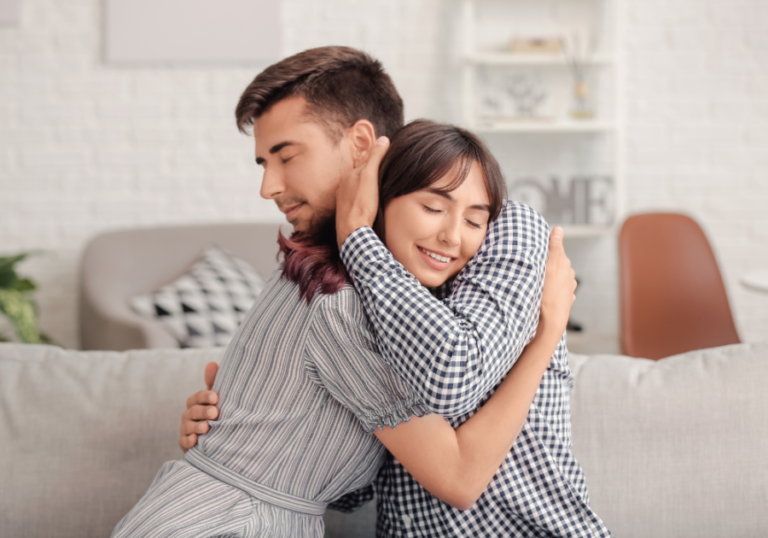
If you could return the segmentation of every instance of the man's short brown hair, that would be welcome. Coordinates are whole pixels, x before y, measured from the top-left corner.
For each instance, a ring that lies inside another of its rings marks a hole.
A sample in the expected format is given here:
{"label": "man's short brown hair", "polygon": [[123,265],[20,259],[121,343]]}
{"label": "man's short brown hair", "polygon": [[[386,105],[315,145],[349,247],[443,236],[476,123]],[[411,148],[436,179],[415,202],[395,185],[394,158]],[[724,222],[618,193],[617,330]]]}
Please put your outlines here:
{"label": "man's short brown hair", "polygon": [[373,125],[377,136],[392,136],[404,123],[402,101],[391,79],[385,72],[380,62],[363,52],[352,48],[339,46],[328,46],[304,51],[270,66],[256,76],[243,93],[235,111],[239,131],[246,133],[248,128],[274,104],[286,98],[297,96],[305,98],[308,106],[307,112],[327,127],[330,138],[338,143],[344,131],[362,119],[370,121]]}

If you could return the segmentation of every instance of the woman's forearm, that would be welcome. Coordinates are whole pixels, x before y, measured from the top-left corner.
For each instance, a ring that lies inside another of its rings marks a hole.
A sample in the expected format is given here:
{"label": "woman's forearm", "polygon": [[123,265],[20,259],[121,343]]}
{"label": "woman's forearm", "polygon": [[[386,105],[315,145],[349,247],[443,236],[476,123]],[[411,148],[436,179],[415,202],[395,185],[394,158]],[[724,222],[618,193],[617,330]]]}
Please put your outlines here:
{"label": "woman's forearm", "polygon": [[416,480],[435,496],[460,509],[468,509],[483,492],[503,462],[521,430],[543,375],[563,333],[540,326],[536,337],[526,348],[515,365],[489,401],[472,417],[455,431],[442,418],[432,415],[412,420],[395,428],[376,432],[377,436]]}
{"label": "woman's forearm", "polygon": [[522,429],[534,398],[546,370],[561,338],[563,333],[547,333],[546,328],[540,327],[537,337],[528,345],[512,369],[488,402],[469,420],[456,430],[459,447],[464,465],[461,469],[464,475],[461,480],[466,484],[473,502],[482,494],[509,452]]}

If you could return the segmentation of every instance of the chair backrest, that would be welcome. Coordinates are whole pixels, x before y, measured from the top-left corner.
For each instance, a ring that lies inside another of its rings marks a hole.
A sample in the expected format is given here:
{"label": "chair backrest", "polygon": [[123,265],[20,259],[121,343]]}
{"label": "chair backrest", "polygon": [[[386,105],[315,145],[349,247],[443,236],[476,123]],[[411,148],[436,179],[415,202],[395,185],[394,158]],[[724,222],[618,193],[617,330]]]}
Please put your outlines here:
{"label": "chair backrest", "polygon": [[623,353],[630,356],[657,359],[693,350],[738,343],[739,339],[734,323],[726,292],[714,254],[703,231],[693,219],[684,215],[669,213],[652,213],[629,217],[622,226],[619,241],[621,321],[621,340]]}
{"label": "chair backrest", "polygon": [[237,224],[196,225],[127,230],[105,233],[94,238],[85,249],[80,267],[80,333],[82,350],[122,350],[144,348],[178,347],[178,342],[158,324],[143,319],[131,310],[128,300],[135,295],[152,291],[171,282],[184,273],[210,244],[216,244],[229,250],[238,257],[251,264],[262,277],[268,278],[277,264],[277,224],[249,223]]}

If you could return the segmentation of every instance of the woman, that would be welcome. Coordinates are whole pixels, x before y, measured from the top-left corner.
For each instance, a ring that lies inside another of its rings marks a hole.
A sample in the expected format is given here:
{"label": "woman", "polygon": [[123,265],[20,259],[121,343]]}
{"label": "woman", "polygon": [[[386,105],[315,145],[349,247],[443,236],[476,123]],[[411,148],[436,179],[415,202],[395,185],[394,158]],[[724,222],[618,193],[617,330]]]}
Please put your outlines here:
{"label": "woman", "polygon": [[[460,509],[469,508],[486,487],[516,439],[547,364],[564,331],[575,287],[572,271],[556,237],[547,270],[539,330],[508,377],[481,410],[456,430],[438,415],[430,415],[420,398],[378,358],[376,345],[355,290],[348,283],[338,255],[334,226],[328,225],[311,236],[293,235],[290,241],[280,238],[284,260],[234,337],[222,363],[215,388],[220,396],[220,417],[184,460],[166,463],[140,503],[119,523],[112,536],[323,536],[322,514],[326,504],[372,481],[387,448],[429,492]],[[387,159],[409,158],[405,166],[418,167],[426,151],[442,150],[442,165],[424,171],[417,185],[399,185],[395,177],[382,177],[380,200],[388,200],[375,227],[394,255],[424,286],[439,287],[462,269],[481,246],[489,221],[499,213],[505,188],[497,164],[475,136],[457,128],[441,126],[425,130],[425,122],[409,124],[393,138]],[[454,233],[461,244],[455,256],[447,256],[433,248],[438,234]],[[428,221],[449,212],[454,225],[450,230]],[[420,128],[419,155],[408,134]],[[445,198],[453,199],[450,209],[434,207]]]}

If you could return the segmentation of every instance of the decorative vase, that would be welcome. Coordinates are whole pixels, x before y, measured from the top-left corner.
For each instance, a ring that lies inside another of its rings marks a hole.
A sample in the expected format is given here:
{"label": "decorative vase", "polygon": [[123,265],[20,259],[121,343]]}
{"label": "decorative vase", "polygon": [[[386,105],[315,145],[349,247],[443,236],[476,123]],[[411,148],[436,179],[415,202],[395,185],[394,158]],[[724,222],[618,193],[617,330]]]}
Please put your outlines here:
{"label": "decorative vase", "polygon": [[574,100],[573,107],[571,110],[571,117],[578,120],[593,119],[594,117],[594,112],[589,102],[588,95],[589,97],[588,86],[584,80],[575,80],[574,85]]}

